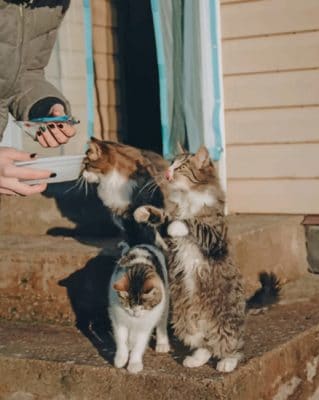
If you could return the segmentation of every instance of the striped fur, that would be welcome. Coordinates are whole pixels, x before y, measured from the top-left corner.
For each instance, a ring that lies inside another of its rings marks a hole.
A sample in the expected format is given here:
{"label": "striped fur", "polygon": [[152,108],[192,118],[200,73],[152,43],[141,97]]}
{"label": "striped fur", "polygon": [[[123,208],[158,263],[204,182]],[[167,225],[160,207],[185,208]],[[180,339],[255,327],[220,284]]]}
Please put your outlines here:
{"label": "striped fur", "polygon": [[[209,158],[207,149],[202,148],[195,154],[182,154],[173,161],[167,173],[166,195],[164,212],[169,238],[168,265],[172,309],[172,324],[178,338],[195,351],[183,361],[186,367],[197,367],[206,363],[212,355],[219,358],[217,369],[224,372],[229,372],[235,368],[241,356],[245,319],[245,299],[241,276],[229,253],[226,222],[224,216],[224,198],[213,163]],[[144,207],[151,215],[156,210],[151,207]]]}

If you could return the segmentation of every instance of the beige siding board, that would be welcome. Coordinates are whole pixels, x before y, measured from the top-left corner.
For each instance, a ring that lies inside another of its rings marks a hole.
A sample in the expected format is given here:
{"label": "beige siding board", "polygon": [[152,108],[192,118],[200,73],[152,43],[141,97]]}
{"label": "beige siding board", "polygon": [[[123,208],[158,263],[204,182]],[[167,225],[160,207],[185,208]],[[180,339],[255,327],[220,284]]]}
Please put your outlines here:
{"label": "beige siding board", "polygon": [[86,83],[85,79],[71,79],[67,79],[61,80],[61,84],[62,92],[69,101],[72,106],[73,109],[74,107],[75,106],[84,106],[86,103]]}
{"label": "beige siding board", "polygon": [[[83,21],[79,23],[75,23],[69,22],[66,18],[62,23],[60,27],[58,32],[60,40],[59,43],[59,49],[72,52],[73,51],[81,51],[85,54],[85,39]],[[68,15],[68,11],[67,13],[66,15]]]}
{"label": "beige siding board", "polygon": [[309,71],[300,71],[276,73],[237,76],[229,76],[224,78],[225,98],[225,105],[226,109],[232,109],[272,107],[307,105],[314,105],[319,104],[319,70],[313,70]]}
{"label": "beige siding board", "polygon": [[301,108],[275,109],[261,110],[229,111],[225,113],[226,144],[263,143],[297,142],[306,141],[319,141],[319,107],[303,107]]}
{"label": "beige siding board", "polygon": [[60,58],[61,78],[69,79],[81,79],[86,80],[87,71],[86,70],[85,58],[85,54],[81,52],[75,51],[69,52],[71,51],[61,51],[59,56]]}
{"label": "beige siding board", "polygon": [[313,32],[275,36],[244,39],[224,41],[222,46],[223,60],[223,70],[224,74],[232,74],[252,72],[268,71],[289,70],[315,67],[319,67],[319,32]]}
{"label": "beige siding board", "polygon": [[266,181],[232,181],[228,182],[228,189],[227,193],[228,199],[228,209],[230,213],[238,212],[241,213],[277,213],[296,214],[319,213],[319,180],[288,180]]}
{"label": "beige siding board", "polygon": [[103,26],[93,26],[93,48],[94,52],[102,53],[106,54],[107,52],[107,28]]}
{"label": "beige siding board", "polygon": [[78,23],[83,23],[83,4],[82,0],[74,0],[70,1],[70,6],[67,11],[64,20],[67,24],[71,23],[80,24]]}
{"label": "beige siding board", "polygon": [[294,32],[317,29],[319,28],[319,0],[265,0],[264,1],[237,3],[230,5],[225,5],[221,7],[222,26],[222,34],[223,38],[228,38],[270,34],[289,32]]}
{"label": "beige siding board", "polygon": [[251,2],[261,1],[265,1],[263,0],[220,0],[220,3],[223,5],[228,5],[228,4],[232,5],[234,3],[239,3],[249,2],[253,3]]}
{"label": "beige siding board", "polygon": [[276,178],[280,177],[299,178],[310,178],[319,177],[319,143],[315,144],[276,145],[248,146],[228,146],[227,159],[227,171],[229,179],[236,178]]}
{"label": "beige siding board", "polygon": [[94,25],[106,26],[111,27],[116,27],[117,25],[117,16],[116,9],[114,5],[111,1],[103,0],[104,1],[98,0],[93,0],[92,3],[92,12],[94,23]]}

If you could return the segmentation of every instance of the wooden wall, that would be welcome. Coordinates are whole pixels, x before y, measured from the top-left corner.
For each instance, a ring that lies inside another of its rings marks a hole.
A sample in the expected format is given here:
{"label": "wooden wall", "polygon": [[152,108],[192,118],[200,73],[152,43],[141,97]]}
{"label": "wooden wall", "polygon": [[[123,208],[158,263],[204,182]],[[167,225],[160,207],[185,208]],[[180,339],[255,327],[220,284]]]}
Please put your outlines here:
{"label": "wooden wall", "polygon": [[120,95],[119,72],[118,28],[118,19],[115,4],[115,0],[92,0],[93,43],[93,47],[95,67],[95,123],[94,130],[97,137],[103,138],[109,140],[117,140],[120,129],[120,106],[121,102]]}
{"label": "wooden wall", "polygon": [[225,99],[225,117],[227,150],[228,202],[229,212],[259,213],[319,213],[319,0],[221,0],[222,45]]}

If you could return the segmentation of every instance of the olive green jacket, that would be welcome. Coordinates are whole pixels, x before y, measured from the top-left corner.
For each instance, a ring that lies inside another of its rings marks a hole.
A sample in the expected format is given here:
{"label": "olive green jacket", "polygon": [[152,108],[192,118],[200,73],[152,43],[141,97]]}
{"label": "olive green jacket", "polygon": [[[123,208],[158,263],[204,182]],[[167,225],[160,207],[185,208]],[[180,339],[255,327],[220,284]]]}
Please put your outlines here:
{"label": "olive green jacket", "polygon": [[44,78],[44,69],[48,63],[55,41],[58,28],[63,18],[62,5],[55,5],[62,2],[51,0],[47,1],[31,0],[27,2],[19,0],[0,0],[0,141],[8,120],[8,111],[10,111],[16,120],[27,120],[32,106],[40,101],[49,97],[57,98],[65,105],[66,113],[70,112],[68,102],[56,88]]}

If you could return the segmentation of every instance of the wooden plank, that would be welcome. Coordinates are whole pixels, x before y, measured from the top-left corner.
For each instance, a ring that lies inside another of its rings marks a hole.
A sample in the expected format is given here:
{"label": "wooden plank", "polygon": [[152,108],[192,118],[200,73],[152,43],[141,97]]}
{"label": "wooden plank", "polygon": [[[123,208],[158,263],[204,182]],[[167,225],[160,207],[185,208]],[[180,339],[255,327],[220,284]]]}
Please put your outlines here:
{"label": "wooden plank", "polygon": [[227,173],[228,179],[237,178],[277,178],[281,177],[290,178],[319,178],[319,143],[315,144],[272,145],[233,146],[227,146]]}
{"label": "wooden plank", "polygon": [[224,74],[234,74],[252,72],[288,70],[310,68],[319,67],[319,53],[318,49],[319,37],[319,31],[315,32],[311,32],[265,37],[224,41],[222,45],[223,63],[223,70]]}
{"label": "wooden plank", "polygon": [[262,0],[220,0],[221,5],[222,4],[226,4],[237,3],[249,2],[264,1]]}
{"label": "wooden plank", "polygon": [[221,6],[221,18],[222,38],[228,38],[245,37],[249,36],[295,32],[318,29],[319,27],[319,0],[266,0],[262,1],[234,3],[233,5],[226,4]]}
{"label": "wooden plank", "polygon": [[263,143],[270,143],[312,141],[319,141],[319,107],[302,107],[300,108],[275,109],[257,110],[229,111],[225,113],[226,144]]}
{"label": "wooden plank", "polygon": [[276,73],[224,77],[225,101],[225,109],[257,108],[306,105],[315,105],[319,104],[319,70],[312,70],[308,71],[300,71]]}
{"label": "wooden plank", "polygon": [[301,214],[319,214],[319,180],[279,180],[277,181],[232,181],[228,182],[228,189],[227,193],[228,201],[228,209],[230,213],[259,213],[263,214],[268,213]]}

